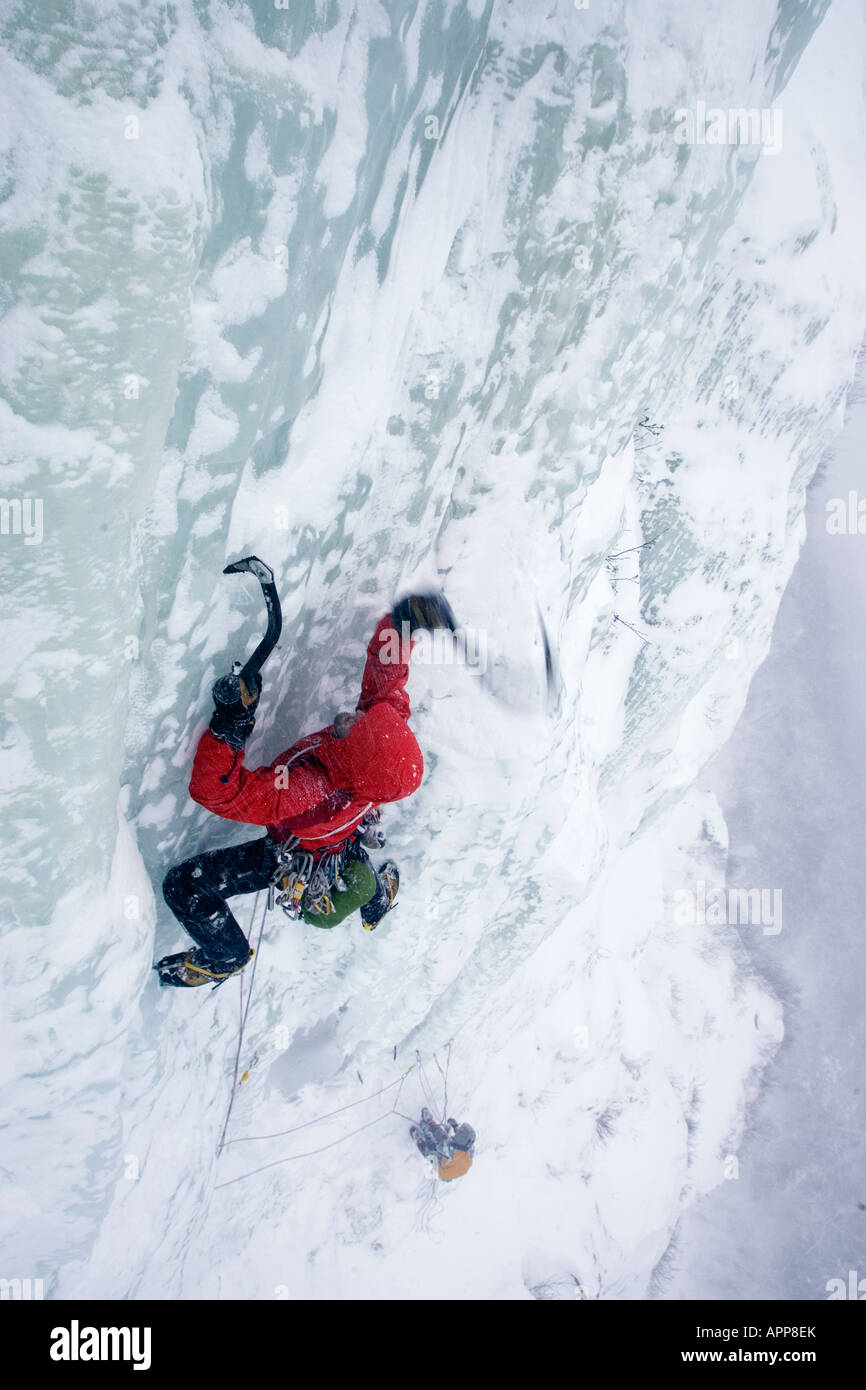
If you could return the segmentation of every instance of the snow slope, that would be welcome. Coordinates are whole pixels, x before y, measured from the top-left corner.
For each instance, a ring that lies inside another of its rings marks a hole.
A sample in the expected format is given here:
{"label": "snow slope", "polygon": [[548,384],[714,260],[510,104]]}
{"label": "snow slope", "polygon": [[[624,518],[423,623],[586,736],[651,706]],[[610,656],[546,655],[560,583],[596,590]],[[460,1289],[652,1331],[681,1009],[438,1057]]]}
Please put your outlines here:
{"label": "snow slope", "polygon": [[[750,970],[734,930],[678,924],[671,902],[698,880],[724,882],[726,833],[717,805],[694,781],[736,723],[802,540],[804,489],[839,410],[866,319],[861,262],[864,20],[853,4],[736,3],[721,14],[659,1],[646,7],[390,0],[289,7],[182,0],[176,7],[104,5],[94,26],[77,3],[63,20],[8,2],[2,11],[4,337],[0,358],[4,496],[44,499],[42,544],[4,534],[0,565],[12,603],[4,617],[4,1012],[4,1257],[12,1273],[42,1277],[56,1297],[644,1297],[682,1211],[722,1180],[760,1071],[781,1038],[781,1006]],[[493,691],[472,670],[417,665],[411,691],[427,772],[418,795],[386,813],[390,848],[404,875],[399,910],[373,935],[351,927],[324,937],[269,918],[259,959],[229,1137],[277,1134],[404,1079],[399,1109],[413,1115],[449,1053],[449,1104],[480,1132],[476,1168],[456,1187],[435,1192],[388,1093],[288,1139],[233,1143],[215,1160],[236,1061],[239,987],[190,997],[158,992],[149,965],[182,935],[158,897],[161,875],[180,856],[256,833],[204,815],[186,796],[190,757],[209,711],[208,687],[256,638],[262,605],[253,585],[218,577],[226,560],[254,550],[276,568],[286,619],[248,759],[265,760],[354,699],[366,637],[399,588],[439,575],[462,619],[486,635]],[[674,112],[706,105],[783,109],[784,146],[677,144]],[[559,654],[558,700],[542,700],[536,603]],[[348,1136],[316,1156],[245,1172]]]}
{"label": "snow slope", "polygon": [[[758,673],[737,733],[705,775],[717,788],[730,828],[729,876],[742,883],[772,878],[784,900],[784,929],[772,937],[744,932],[758,970],[773,980],[786,1005],[785,1045],[767,1068],[740,1158],[738,1179],[713,1192],[684,1221],[665,1297],[814,1299],[827,1297],[837,1279],[849,1290],[850,1269],[862,1279],[866,1196],[863,1185],[866,1100],[861,1075],[866,1026],[861,1006],[866,949],[862,927],[866,869],[851,848],[866,809],[862,715],[864,656],[860,636],[866,576],[865,536],[859,531],[830,529],[837,502],[860,494],[866,427],[866,355],[861,351],[842,433],[829,450],[809,490],[806,544],[783,599],[769,659]],[[790,729],[797,728],[797,755],[792,757]]]}

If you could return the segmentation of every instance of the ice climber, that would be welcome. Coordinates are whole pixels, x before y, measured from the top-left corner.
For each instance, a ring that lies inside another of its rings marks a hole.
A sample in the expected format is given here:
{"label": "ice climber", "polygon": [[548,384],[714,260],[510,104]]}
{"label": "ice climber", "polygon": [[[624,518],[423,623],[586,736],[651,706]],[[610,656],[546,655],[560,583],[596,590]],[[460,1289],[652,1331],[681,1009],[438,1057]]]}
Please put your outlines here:
{"label": "ice climber", "polygon": [[385,843],[377,828],[380,805],[410,796],[421,783],[424,759],[408,721],[411,706],[406,688],[413,635],[420,629],[455,628],[453,612],[441,593],[408,596],[379,621],[368,646],[360,698],[355,711],[339,713],[331,725],[299,740],[268,766],[250,770],[244,763],[244,745],[254,726],[259,692],[252,700],[235,675],[218,680],[213,689],[215,711],[195,753],[189,790],[193,800],[223,818],[266,827],[265,835],[228,848],[199,854],[170,869],[163,883],[164,899],[197,945],[163,959],[156,966],[161,984],[184,987],[214,984],[243,969],[254,953],[225,899],[266,889],[288,914],[329,929],[360,908],[364,928],[373,930],[394,904],[399,882],[397,866],[388,859],[375,870],[365,850]]}

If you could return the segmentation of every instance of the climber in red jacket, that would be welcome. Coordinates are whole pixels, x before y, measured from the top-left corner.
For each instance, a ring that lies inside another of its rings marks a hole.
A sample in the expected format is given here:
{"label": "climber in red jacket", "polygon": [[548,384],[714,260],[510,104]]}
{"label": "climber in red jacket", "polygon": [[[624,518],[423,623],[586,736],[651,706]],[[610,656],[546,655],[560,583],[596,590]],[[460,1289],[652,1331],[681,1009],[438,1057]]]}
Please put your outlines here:
{"label": "climber in red jacket", "polygon": [[254,953],[225,900],[234,894],[282,889],[277,900],[289,914],[319,926],[331,928],[360,906],[364,928],[373,929],[393,905],[400,879],[395,865],[387,859],[376,872],[365,850],[385,842],[377,828],[380,804],[407,798],[420,786],[423,769],[422,752],[408,724],[410,705],[406,688],[413,635],[421,628],[455,627],[453,612],[442,594],[410,595],[380,620],[369,644],[360,698],[354,713],[340,713],[329,726],[296,742],[269,766],[251,770],[244,764],[244,745],[254,725],[258,696],[250,702],[234,677],[224,677],[214,685],[215,713],[195,753],[189,792],[195,801],[224,818],[266,827],[266,835],[230,848],[200,854],[169,870],[163,885],[164,899],[198,946],[161,959],[156,966],[162,985],[191,986],[217,982],[243,969]]}

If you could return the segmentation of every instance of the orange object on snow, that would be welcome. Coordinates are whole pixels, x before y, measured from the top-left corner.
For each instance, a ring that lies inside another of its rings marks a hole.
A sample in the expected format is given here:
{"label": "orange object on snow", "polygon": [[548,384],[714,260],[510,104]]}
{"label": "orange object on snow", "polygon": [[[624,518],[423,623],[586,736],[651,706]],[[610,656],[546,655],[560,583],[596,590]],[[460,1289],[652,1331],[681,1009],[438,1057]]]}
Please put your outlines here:
{"label": "orange object on snow", "polygon": [[438,1177],[444,1181],[450,1181],[465,1174],[472,1165],[472,1157],[468,1151],[457,1149],[451,1158],[440,1161],[438,1168]]}

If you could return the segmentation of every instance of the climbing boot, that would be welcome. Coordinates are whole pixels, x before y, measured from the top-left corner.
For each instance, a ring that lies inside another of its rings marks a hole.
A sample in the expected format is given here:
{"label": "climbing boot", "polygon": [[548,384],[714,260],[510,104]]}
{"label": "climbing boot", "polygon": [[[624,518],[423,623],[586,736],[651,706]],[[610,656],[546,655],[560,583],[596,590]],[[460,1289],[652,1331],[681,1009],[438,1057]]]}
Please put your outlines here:
{"label": "climbing boot", "polygon": [[378,885],[376,893],[361,909],[362,923],[365,930],[373,930],[394,905],[399,886],[399,871],[393,861],[386,860],[377,871]]}
{"label": "climbing boot", "polygon": [[209,965],[205,954],[201,948],[195,948],[164,957],[153,967],[158,973],[161,986],[194,987],[209,984],[216,987],[232,976],[241,972],[246,966],[254,954],[253,950],[243,964],[227,970]]}

